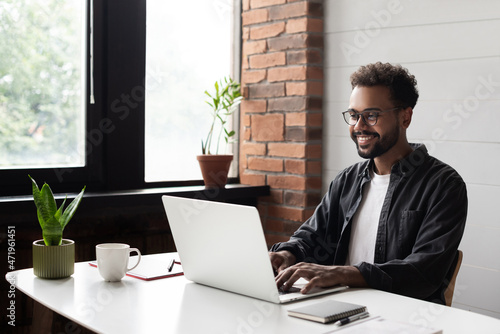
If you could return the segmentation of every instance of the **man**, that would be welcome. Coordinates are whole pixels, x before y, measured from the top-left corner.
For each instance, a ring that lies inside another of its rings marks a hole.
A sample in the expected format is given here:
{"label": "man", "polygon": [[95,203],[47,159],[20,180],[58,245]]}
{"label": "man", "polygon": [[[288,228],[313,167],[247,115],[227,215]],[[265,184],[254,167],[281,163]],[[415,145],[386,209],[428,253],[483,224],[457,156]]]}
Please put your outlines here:
{"label": "man", "polygon": [[448,273],[453,265],[458,246],[463,234],[467,212],[467,197],[465,183],[454,169],[428,154],[424,144],[409,144],[406,135],[418,97],[415,77],[399,65],[383,64],[379,62],[361,67],[351,75],[352,92],[350,97],[349,108],[343,115],[360,156],[368,160],[353,165],[340,172],[330,185],[329,189],[312,216],[293,235],[288,242],[278,243],[271,248],[270,257],[274,268],[278,273],[276,280],[278,286],[288,290],[296,280],[302,277],[310,281],[301,291],[306,294],[313,286],[324,287],[342,284],[354,287],[369,287],[445,304],[444,291],[448,284]]}

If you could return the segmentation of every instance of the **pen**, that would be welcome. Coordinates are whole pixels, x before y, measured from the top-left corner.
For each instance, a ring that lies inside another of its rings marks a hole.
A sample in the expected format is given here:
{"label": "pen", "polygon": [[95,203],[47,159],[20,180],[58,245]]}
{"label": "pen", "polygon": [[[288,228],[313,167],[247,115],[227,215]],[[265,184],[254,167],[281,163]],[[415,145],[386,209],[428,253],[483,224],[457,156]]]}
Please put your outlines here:
{"label": "pen", "polygon": [[340,321],[339,319],[340,324],[339,324],[340,326],[345,325],[353,321],[365,318],[369,316],[369,313],[367,312],[362,312],[362,313],[341,319]]}
{"label": "pen", "polygon": [[168,271],[171,272],[175,263],[175,260],[173,259],[172,258],[168,266]]}

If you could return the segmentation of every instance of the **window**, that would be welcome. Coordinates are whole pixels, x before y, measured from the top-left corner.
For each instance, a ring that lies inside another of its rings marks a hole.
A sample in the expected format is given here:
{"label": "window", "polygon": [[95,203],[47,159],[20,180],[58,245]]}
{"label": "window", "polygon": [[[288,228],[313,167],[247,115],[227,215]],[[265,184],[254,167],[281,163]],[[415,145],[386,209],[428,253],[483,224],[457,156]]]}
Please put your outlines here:
{"label": "window", "polygon": [[50,0],[0,1],[0,169],[55,166],[85,166],[84,139],[85,112],[84,103],[84,81],[85,65],[83,58],[85,47],[85,7],[81,2]]}
{"label": "window", "polygon": [[[215,81],[231,74],[232,67],[233,9],[232,0],[218,1],[195,0],[180,2],[175,2],[160,0],[148,0],[147,5],[146,72],[146,85],[145,178],[146,182],[159,181],[172,181],[201,179],[201,173],[195,156],[201,154],[201,140],[205,138],[210,126],[210,107],[205,103],[206,97],[204,90],[212,92]],[[222,153],[232,153],[232,145],[223,145],[227,151]]]}
{"label": "window", "polygon": [[[27,174],[31,175],[39,182],[48,182],[55,192],[70,192],[87,185],[87,192],[138,189],[149,187],[203,184],[197,168],[196,154],[201,150],[201,134],[209,131],[187,117],[186,108],[193,110],[195,119],[201,118],[199,108],[204,108],[204,90],[210,88],[215,80],[231,74],[230,40],[235,37],[239,40],[240,33],[230,28],[223,28],[223,36],[217,38],[217,48],[210,48],[208,42],[213,36],[203,35],[205,27],[200,28],[199,23],[211,9],[213,22],[204,24],[225,27],[233,17],[239,18],[239,14],[232,15],[232,0],[202,1],[188,7],[182,2],[169,2],[154,0],[90,0],[86,1],[58,0],[0,0],[0,53],[0,122],[5,122],[1,125],[0,196],[31,194],[31,187]],[[161,6],[157,11],[163,11],[162,19],[190,22],[197,29],[196,33],[188,29],[168,26],[158,34],[156,42],[148,43],[152,51],[148,55],[157,62],[146,62],[147,8],[149,4]],[[164,48],[188,35],[185,39],[198,38],[193,44],[198,46],[183,55],[173,55],[174,45]],[[186,154],[182,163],[177,156],[164,162],[157,159],[174,139],[180,142],[174,146],[182,148],[176,155]],[[187,175],[173,169],[179,166],[184,170],[192,169]],[[18,43],[26,43],[18,52],[12,46]],[[147,120],[146,107],[151,109],[151,117]],[[161,139],[158,134],[165,135],[166,141],[158,143]],[[32,57],[25,57],[21,52],[29,53]],[[232,50],[240,49],[237,42]],[[157,87],[153,79],[162,83]],[[172,57],[164,62],[166,54]],[[35,97],[40,98],[40,103],[36,103]],[[4,32],[10,28],[10,36]],[[19,82],[20,88],[13,86]],[[18,95],[14,97],[14,87]],[[166,102],[166,107],[159,105]]]}

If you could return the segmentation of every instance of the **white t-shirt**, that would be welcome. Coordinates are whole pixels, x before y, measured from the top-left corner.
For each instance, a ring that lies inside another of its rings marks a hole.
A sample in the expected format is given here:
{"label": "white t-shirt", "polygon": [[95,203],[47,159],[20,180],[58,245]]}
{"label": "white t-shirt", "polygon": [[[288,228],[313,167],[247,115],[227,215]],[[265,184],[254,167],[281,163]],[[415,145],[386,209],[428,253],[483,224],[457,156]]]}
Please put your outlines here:
{"label": "white t-shirt", "polygon": [[375,245],[379,222],[382,207],[387,191],[390,179],[390,174],[384,175],[378,175],[372,171],[371,174],[371,181],[364,186],[362,200],[358,209],[353,218],[349,247],[346,265],[351,265],[358,264],[362,262],[373,263],[374,259]]}

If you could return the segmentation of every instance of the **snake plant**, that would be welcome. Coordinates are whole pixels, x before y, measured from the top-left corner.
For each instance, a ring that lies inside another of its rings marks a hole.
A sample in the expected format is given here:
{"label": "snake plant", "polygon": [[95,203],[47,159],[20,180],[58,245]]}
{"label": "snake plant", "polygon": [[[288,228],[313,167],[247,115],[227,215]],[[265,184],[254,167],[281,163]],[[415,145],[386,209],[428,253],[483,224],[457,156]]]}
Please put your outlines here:
{"label": "snake plant", "polygon": [[64,229],[73,216],[81,201],[85,190],[85,186],[82,190],[70,204],[64,209],[67,197],[64,200],[60,207],[58,209],[51,189],[49,185],[45,182],[40,191],[34,179],[29,176],[32,182],[32,186],[33,196],[37,211],[38,220],[42,229],[42,233],[45,245],[52,246],[61,245],[62,241],[62,234]]}

